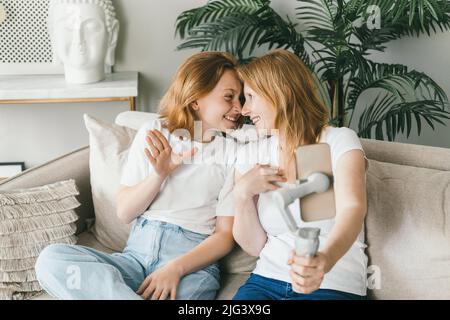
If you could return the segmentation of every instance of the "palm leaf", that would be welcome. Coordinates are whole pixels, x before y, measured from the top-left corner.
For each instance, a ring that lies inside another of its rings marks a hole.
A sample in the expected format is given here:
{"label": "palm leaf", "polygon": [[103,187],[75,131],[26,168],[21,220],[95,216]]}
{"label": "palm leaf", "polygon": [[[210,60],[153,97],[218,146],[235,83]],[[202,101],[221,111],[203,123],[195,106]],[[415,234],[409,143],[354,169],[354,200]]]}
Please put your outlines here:
{"label": "palm leaf", "polygon": [[396,97],[387,93],[385,96],[378,95],[376,99],[366,108],[360,118],[358,126],[358,134],[364,138],[371,138],[374,130],[376,140],[384,140],[385,131],[389,141],[394,141],[398,133],[405,133],[409,137],[413,124],[411,115],[414,115],[419,136],[421,129],[421,119],[425,120],[428,125],[434,130],[435,128],[435,123],[446,125],[441,119],[450,119],[450,112],[442,109],[442,105],[437,101],[433,100],[423,100],[407,102],[394,103]]}
{"label": "palm leaf", "polygon": [[182,12],[177,18],[176,23],[176,33],[178,33],[181,39],[185,38],[191,29],[204,23],[216,21],[233,13],[240,13],[251,14],[257,11],[263,7],[269,5],[270,1],[268,0],[217,0],[215,1],[208,1],[206,5]]}
{"label": "palm leaf", "polygon": [[234,12],[220,18],[213,22],[203,23],[190,29],[189,35],[186,41],[179,45],[177,49],[195,48],[199,48],[204,51],[207,50],[224,50],[237,56],[241,62],[245,59],[245,55],[251,56],[256,47],[266,44],[271,48],[275,47],[279,48],[292,49],[310,67],[310,58],[304,46],[304,38],[295,30],[295,26],[292,22],[283,20],[274,10],[267,6],[263,6],[251,14],[239,12]]}
{"label": "palm leaf", "polygon": [[375,88],[387,91],[396,96],[400,100],[405,102],[408,97],[411,99],[426,99],[435,100],[442,105],[448,101],[446,94],[440,86],[424,73],[413,70],[409,71],[407,67],[399,64],[388,64],[369,62],[369,69],[365,70],[359,70],[355,77],[349,81],[350,92],[347,98],[347,110],[352,110],[356,108],[357,100],[364,91]]}
{"label": "palm leaf", "polygon": [[365,8],[360,12],[364,15],[364,19],[368,19],[367,7],[374,4],[380,8],[381,22],[382,25],[380,29],[369,30],[366,25],[355,29],[354,33],[360,44],[363,51],[372,50],[384,51],[386,42],[397,39],[406,35],[418,35],[421,33],[426,33],[430,35],[432,31],[437,33],[437,29],[442,31],[450,29],[450,2],[446,0],[400,0],[396,1],[386,0],[374,0],[365,3]]}
{"label": "palm leaf", "polygon": [[338,9],[337,5],[331,0],[298,0],[302,5],[295,8],[297,18],[301,20],[305,27],[309,30],[315,30],[319,29],[324,30],[335,31],[336,29],[334,22],[335,22],[336,16]]}
{"label": "palm leaf", "polygon": [[224,50],[233,54],[239,57],[243,57],[243,52],[249,41],[258,43],[258,41],[266,31],[260,25],[261,20],[254,15],[241,14],[236,13],[229,16],[222,17],[218,21],[214,22],[204,23],[191,29],[188,40],[179,45],[177,49],[195,48],[199,48],[203,51],[210,50]]}

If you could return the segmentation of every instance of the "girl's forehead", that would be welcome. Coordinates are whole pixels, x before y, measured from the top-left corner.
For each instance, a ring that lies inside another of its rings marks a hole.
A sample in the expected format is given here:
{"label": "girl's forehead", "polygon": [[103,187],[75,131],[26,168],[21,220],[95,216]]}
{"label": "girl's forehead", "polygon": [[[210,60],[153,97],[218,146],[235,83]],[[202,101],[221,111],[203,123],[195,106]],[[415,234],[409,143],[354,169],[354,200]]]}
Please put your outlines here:
{"label": "girl's forehead", "polygon": [[229,89],[231,90],[240,91],[241,89],[241,83],[239,79],[235,74],[234,72],[226,71],[222,76],[216,86],[216,88],[217,88],[221,90],[225,90]]}

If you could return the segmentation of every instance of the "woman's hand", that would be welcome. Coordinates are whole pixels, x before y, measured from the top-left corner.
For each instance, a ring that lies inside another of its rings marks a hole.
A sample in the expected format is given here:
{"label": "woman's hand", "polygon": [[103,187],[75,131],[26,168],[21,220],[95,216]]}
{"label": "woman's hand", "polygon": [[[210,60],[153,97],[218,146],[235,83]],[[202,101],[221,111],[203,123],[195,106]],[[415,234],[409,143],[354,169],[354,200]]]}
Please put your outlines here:
{"label": "woman's hand", "polygon": [[268,165],[262,165],[258,164],[253,168],[243,175],[236,183],[234,189],[234,194],[239,197],[245,198],[246,199],[254,197],[254,196],[267,191],[271,191],[275,190],[280,187],[273,183],[278,182],[287,182],[286,178],[283,173],[280,169],[271,167]]}
{"label": "woman's hand", "polygon": [[292,280],[292,286],[295,292],[307,294],[311,293],[319,288],[323,280],[324,275],[327,272],[328,260],[327,256],[323,253],[319,252],[313,257],[305,257],[297,256],[293,250],[287,264],[291,265],[290,276]]}
{"label": "woman's hand", "polygon": [[172,152],[172,149],[166,138],[164,137],[160,131],[156,130],[149,130],[147,132],[146,141],[149,147],[144,149],[144,152],[159,177],[166,178],[174,170],[181,164],[183,163],[184,159],[188,158],[192,156],[197,152],[197,148],[192,148],[191,150],[181,153],[176,154]]}
{"label": "woman's hand", "polygon": [[153,300],[165,300],[169,297],[172,301],[176,299],[176,294],[178,285],[182,276],[180,269],[176,267],[176,265],[172,263],[168,263],[168,264],[155,271],[148,276],[147,277],[138,289],[137,294],[142,296],[141,297],[146,300],[150,299]]}

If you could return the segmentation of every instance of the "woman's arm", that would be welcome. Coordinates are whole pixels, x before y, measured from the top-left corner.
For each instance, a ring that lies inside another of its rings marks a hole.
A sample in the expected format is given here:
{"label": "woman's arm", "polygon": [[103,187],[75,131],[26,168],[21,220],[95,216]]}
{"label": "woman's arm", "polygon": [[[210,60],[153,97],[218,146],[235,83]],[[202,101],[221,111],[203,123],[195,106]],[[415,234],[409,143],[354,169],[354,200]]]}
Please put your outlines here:
{"label": "woman's arm", "polygon": [[256,207],[257,201],[257,196],[250,198],[243,197],[235,194],[235,206],[236,210],[235,215],[235,219],[233,227],[233,234],[234,238],[244,251],[253,256],[258,256],[263,248],[267,240],[267,235],[260,223]]}
{"label": "woman's arm", "polygon": [[335,176],[335,187],[336,211],[335,224],[332,229],[322,250],[318,252],[316,256],[312,258],[299,257],[294,254],[288,263],[292,264],[291,277],[293,281],[293,286],[297,292],[305,293],[309,293],[319,288],[325,273],[329,272],[333,267],[345,254],[352,246],[361,231],[367,209],[366,198],[365,163],[363,152],[360,150],[351,150],[342,155],[338,161]]}
{"label": "woman's arm", "polygon": [[233,228],[233,235],[236,241],[244,251],[253,256],[258,256],[264,247],[267,240],[267,235],[260,222],[256,206],[258,195],[266,191],[279,189],[280,188],[272,183],[285,181],[285,179],[279,170],[265,165],[257,165],[243,176],[236,172],[235,180],[236,184],[233,191],[236,211],[235,212],[235,218]]}
{"label": "woman's arm", "polygon": [[197,271],[217,261],[231,251],[234,246],[234,240],[232,235],[233,217],[225,216],[217,216],[216,223],[215,232],[203,241],[192,250],[185,254],[171,261],[167,264],[154,272],[147,277],[141,285],[137,292],[140,295],[145,299],[155,299],[164,300],[170,297],[173,301],[176,297],[177,289],[180,279],[184,276]]}
{"label": "woman's arm", "polygon": [[362,229],[365,216],[367,210],[366,193],[365,168],[365,159],[362,151],[358,150],[352,150],[342,155],[337,164],[335,183],[336,212],[335,223],[329,235],[325,246],[322,251],[328,258],[328,262],[326,268],[326,272],[330,271],[337,262],[351,247],[357,238]]}

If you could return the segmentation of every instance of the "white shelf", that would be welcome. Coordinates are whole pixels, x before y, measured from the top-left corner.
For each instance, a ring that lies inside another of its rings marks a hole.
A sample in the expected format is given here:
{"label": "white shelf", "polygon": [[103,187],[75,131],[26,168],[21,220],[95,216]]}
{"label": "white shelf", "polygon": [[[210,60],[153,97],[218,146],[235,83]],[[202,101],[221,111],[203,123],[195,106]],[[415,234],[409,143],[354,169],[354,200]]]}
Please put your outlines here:
{"label": "white shelf", "polygon": [[138,93],[138,72],[119,72],[115,73],[107,74],[106,79],[100,82],[89,84],[79,85],[69,84],[65,82],[64,75],[16,75],[0,76],[0,100],[31,100],[72,99],[129,97],[137,97]]}

